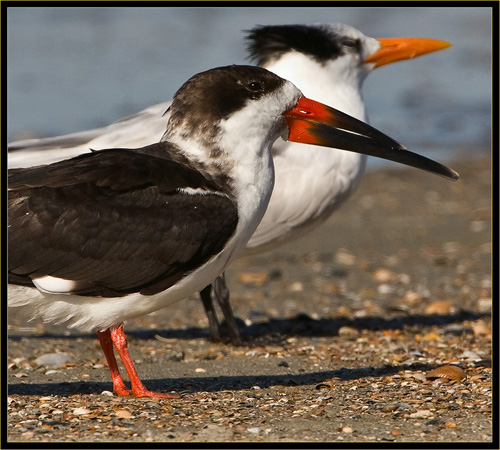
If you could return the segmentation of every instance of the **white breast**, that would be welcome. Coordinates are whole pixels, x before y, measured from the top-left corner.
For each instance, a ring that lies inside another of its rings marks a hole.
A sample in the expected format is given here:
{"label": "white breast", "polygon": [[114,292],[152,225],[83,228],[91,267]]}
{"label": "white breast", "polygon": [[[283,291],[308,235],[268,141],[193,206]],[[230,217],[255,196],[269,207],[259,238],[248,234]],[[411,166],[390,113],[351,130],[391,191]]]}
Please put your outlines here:
{"label": "white breast", "polygon": [[[357,153],[290,142],[277,141],[273,148],[273,155],[275,170],[275,187],[265,215],[244,251],[251,254],[266,251],[303,235],[326,220],[352,193],[358,186],[366,166],[366,156]],[[307,97],[320,101],[366,122],[365,110],[360,91],[362,81],[357,71],[352,71],[352,67],[335,62],[327,68],[301,53],[291,52],[267,68],[297,85]]]}

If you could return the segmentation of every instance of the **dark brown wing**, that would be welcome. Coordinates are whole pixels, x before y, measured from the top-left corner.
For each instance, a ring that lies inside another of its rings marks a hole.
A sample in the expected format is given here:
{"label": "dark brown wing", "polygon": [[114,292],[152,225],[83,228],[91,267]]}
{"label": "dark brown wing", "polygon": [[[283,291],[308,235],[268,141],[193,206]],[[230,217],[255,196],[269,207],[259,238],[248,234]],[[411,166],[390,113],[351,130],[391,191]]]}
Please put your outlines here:
{"label": "dark brown wing", "polygon": [[217,186],[213,181],[188,165],[158,156],[162,148],[166,152],[170,144],[162,143],[136,151],[124,149],[99,151],[49,165],[9,171],[9,282],[28,285],[31,279],[48,276],[75,281],[71,293],[93,296],[119,296],[134,292],[153,294],[166,289],[221,251],[234,232],[238,221],[237,208],[229,193]]}

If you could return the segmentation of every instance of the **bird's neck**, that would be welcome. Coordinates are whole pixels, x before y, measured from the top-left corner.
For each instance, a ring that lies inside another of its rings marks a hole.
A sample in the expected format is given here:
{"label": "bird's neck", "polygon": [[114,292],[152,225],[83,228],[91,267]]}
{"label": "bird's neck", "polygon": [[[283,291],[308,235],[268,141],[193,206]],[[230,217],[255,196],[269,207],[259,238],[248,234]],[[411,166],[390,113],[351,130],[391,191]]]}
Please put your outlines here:
{"label": "bird's neck", "polygon": [[274,182],[274,169],[271,156],[271,148],[278,135],[279,129],[264,130],[256,130],[251,126],[239,126],[246,121],[236,117],[231,120],[218,124],[219,133],[214,137],[207,138],[199,135],[186,133],[179,127],[172,129],[161,139],[172,144],[183,157],[189,160],[191,165],[215,180],[223,177],[230,186],[230,195],[238,200],[239,215],[249,216],[253,210],[265,209],[271,193]]}

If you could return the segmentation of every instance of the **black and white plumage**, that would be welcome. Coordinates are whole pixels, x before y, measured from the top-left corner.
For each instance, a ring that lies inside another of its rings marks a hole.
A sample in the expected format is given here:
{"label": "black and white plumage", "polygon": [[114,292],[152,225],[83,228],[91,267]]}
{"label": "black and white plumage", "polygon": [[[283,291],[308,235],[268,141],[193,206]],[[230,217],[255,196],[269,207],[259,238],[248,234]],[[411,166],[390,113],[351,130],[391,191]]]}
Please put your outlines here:
{"label": "black and white plumage", "polygon": [[[294,106],[301,94],[293,85],[262,69],[233,66],[201,74],[190,79],[175,97],[165,141],[138,149],[115,149],[89,153],[49,165],[9,171],[9,266],[10,280],[26,286],[32,282],[38,289],[29,291],[37,298],[35,307],[45,320],[71,321],[82,330],[109,327],[147,309],[155,309],[165,301],[151,299],[174,285],[179,294],[171,296],[172,302],[190,295],[179,287],[210,259],[222,253],[214,267],[195,277],[200,290],[213,280],[233,252],[245,244],[262,216],[272,188],[272,163],[268,148],[283,130],[285,119],[278,120],[279,114]],[[74,305],[68,293],[92,297],[96,296],[111,298],[94,309],[78,299]],[[124,297],[134,297],[133,302],[143,295],[147,296],[146,307],[124,308]],[[23,301],[11,296],[10,305]],[[104,308],[109,308],[110,314],[102,314]],[[248,127],[247,114],[251,120]]]}
{"label": "black and white plumage", "polygon": [[137,149],[111,149],[85,154],[53,164],[9,171],[9,307],[26,308],[32,317],[39,317],[48,322],[63,322],[84,331],[96,330],[111,372],[115,392],[120,395],[130,395],[119,373],[113,350],[114,345],[126,367],[135,396],[172,396],[148,391],[139,379],[127,349],[122,321],[155,311],[205,288],[218,276],[246,245],[263,216],[272,191],[274,176],[271,152],[272,143],[280,136],[299,142],[338,147],[399,158],[402,151],[416,166],[454,178],[456,174],[440,164],[406,151],[400,144],[369,126],[340,112],[308,99],[291,83],[262,68],[247,66],[228,66],[201,73],[188,80],[175,96],[163,142]]}
{"label": "black and white plumage", "polygon": [[[14,170],[9,174],[10,200],[9,220],[16,226],[16,232],[10,234],[9,246],[13,249],[9,258],[9,268],[22,284],[34,284],[41,289],[51,291],[51,283],[46,277],[72,280],[71,292],[81,295],[109,297],[119,297],[135,292],[145,295],[153,295],[170,287],[185,275],[204,263],[214,254],[220,252],[236,229],[238,214],[234,199],[223,179],[214,179],[196,169],[186,160],[181,164],[172,158],[176,150],[173,145],[165,142],[138,149],[106,150],[30,170]],[[203,194],[203,202],[199,201],[199,194]]]}
{"label": "black and white plumage", "polygon": [[[374,68],[399,60],[411,58],[449,46],[446,42],[426,39],[374,39],[349,26],[341,24],[322,24],[318,25],[285,25],[256,27],[247,33],[249,53],[257,63],[299,86],[305,95],[333,106],[365,122],[366,116],[361,94],[362,81]],[[342,151],[332,152],[327,149],[312,146],[305,152],[300,144],[278,141],[273,148],[276,183],[266,213],[247,245],[246,253],[262,252],[302,236],[325,221],[357,188],[365,168],[366,156],[355,153]],[[158,141],[164,132],[166,118],[162,115],[169,106],[168,102],[152,106],[131,117],[102,128],[60,137],[24,141],[10,144],[9,163],[11,167],[43,162],[51,162],[94,149],[141,146]],[[220,299],[233,341],[238,341],[238,331],[233,319],[229,299]],[[210,320],[212,336],[220,336],[210,296],[205,295],[204,300]]]}

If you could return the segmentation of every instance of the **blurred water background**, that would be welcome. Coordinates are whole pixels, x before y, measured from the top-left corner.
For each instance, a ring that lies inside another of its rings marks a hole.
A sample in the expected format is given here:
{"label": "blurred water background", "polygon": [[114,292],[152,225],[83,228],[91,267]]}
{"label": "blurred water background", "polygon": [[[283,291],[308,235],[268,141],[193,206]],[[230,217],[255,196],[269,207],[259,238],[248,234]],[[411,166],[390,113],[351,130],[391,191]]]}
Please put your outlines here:
{"label": "blurred water background", "polygon": [[[454,47],[410,61],[396,63],[376,70],[365,81],[363,92],[371,124],[403,143],[411,150],[442,160],[489,153],[491,142],[491,9],[459,7],[439,8],[199,8],[32,8],[8,8],[8,141],[27,136],[54,136],[105,125],[150,105],[170,99],[183,82],[196,73],[216,66],[248,63],[243,32],[258,24],[325,23],[341,22],[352,25],[371,37],[414,36],[441,39],[452,43]],[[370,158],[370,167],[391,163]]]}

